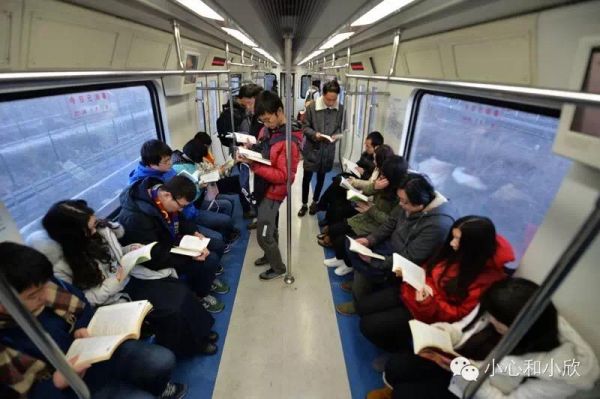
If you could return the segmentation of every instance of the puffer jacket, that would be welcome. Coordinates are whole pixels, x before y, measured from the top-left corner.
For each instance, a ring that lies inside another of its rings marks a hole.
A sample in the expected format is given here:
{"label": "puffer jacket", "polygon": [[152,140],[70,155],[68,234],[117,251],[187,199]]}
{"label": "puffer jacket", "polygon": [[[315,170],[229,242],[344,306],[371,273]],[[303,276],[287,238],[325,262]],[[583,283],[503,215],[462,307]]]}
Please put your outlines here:
{"label": "puffer jacket", "polygon": [[[270,148],[270,156],[271,166],[257,162],[252,162],[251,169],[255,174],[269,183],[268,187],[265,194],[265,197],[274,201],[283,201],[287,196],[287,166],[286,141],[284,140],[273,144]],[[258,138],[259,142],[285,134],[285,126],[281,126],[278,130],[270,132],[266,129],[262,129]],[[292,155],[292,171],[291,182],[294,182],[295,177],[299,160],[299,149],[297,145],[292,145],[291,149]],[[292,130],[292,135],[301,141],[301,131],[297,130]]]}
{"label": "puffer jacket", "polygon": [[513,250],[509,242],[502,235],[497,235],[496,240],[497,245],[495,254],[490,258],[481,272],[469,286],[466,298],[460,301],[448,296],[444,288],[445,284],[450,280],[456,277],[459,271],[459,266],[455,264],[450,265],[442,279],[445,261],[437,263],[426,276],[426,284],[432,289],[433,294],[420,302],[416,300],[416,290],[408,284],[401,283],[400,293],[402,301],[415,318],[426,323],[441,322],[453,322],[461,319],[471,312],[478,304],[481,296],[492,284],[505,278],[504,265],[515,259]]}
{"label": "puffer jacket", "polygon": [[172,169],[166,172],[163,172],[141,164],[139,162],[135,169],[130,172],[129,177],[129,185],[134,183],[147,177],[155,177],[160,179],[166,182],[176,175],[178,173]]}

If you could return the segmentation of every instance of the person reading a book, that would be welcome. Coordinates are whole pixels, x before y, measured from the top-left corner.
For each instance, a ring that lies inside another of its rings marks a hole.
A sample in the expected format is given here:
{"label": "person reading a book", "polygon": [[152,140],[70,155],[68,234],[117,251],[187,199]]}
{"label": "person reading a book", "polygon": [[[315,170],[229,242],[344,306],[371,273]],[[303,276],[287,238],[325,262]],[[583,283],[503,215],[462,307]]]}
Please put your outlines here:
{"label": "person reading a book", "polygon": [[[350,201],[346,197],[347,189],[341,185],[343,180],[347,181],[350,186],[361,191],[367,186],[374,182],[379,177],[379,171],[375,166],[375,162],[374,158],[376,149],[383,145],[383,137],[380,132],[375,131],[368,134],[364,146],[365,150],[356,164],[356,171],[352,172],[347,167],[343,165],[344,171],[332,178],[332,182],[321,196],[318,205],[318,211],[325,211],[325,218],[320,221],[319,225],[323,226],[333,224],[349,218],[358,213]],[[347,160],[343,159],[342,164]]]}
{"label": "person reading a book", "polygon": [[[332,170],[335,156],[335,143],[341,136],[342,122],[344,110],[343,105],[339,103],[340,87],[336,79],[325,83],[322,89],[322,95],[312,104],[307,107],[303,128],[303,133],[306,138],[303,149],[302,207],[298,213],[299,218],[304,216],[308,210],[311,216],[319,210],[317,206],[323,185],[326,173]],[[313,199],[309,210],[308,203],[309,189],[313,174],[317,175],[317,182],[313,194]]]}
{"label": "person reading a book", "polygon": [[[92,318],[94,311],[80,290],[53,277],[52,264],[44,255],[32,248],[9,242],[1,242],[0,247],[0,273],[17,292],[22,303],[37,319],[41,326],[65,354],[75,339],[88,337],[90,333],[86,327]],[[115,351],[109,360],[93,364],[77,364],[77,358],[68,359],[77,373],[81,376],[95,398],[102,399],[132,397],[141,398],[183,399],[187,390],[186,385],[171,382],[171,375],[175,366],[175,356],[171,351],[161,346],[137,340],[126,340]],[[5,398],[26,397],[30,399],[63,399],[76,397],[75,393],[70,389],[63,375],[56,371],[38,348],[12,318],[4,306],[0,305],[0,397]]]}
{"label": "person reading a book", "polygon": [[372,202],[359,202],[354,204],[358,214],[346,220],[325,227],[322,234],[318,236],[318,243],[323,246],[332,246],[335,251],[335,258],[325,259],[324,264],[329,267],[336,267],[335,273],[341,276],[353,272],[345,248],[346,236],[357,237],[365,237],[372,233],[388,220],[390,213],[397,204],[396,195],[396,189],[406,174],[408,164],[402,156],[395,156],[389,146],[383,145],[376,150],[376,164],[381,166],[382,172],[374,183],[364,189],[363,194],[374,197]]}
{"label": "person reading a book", "polygon": [[415,173],[408,173],[400,184],[396,192],[399,204],[392,212],[387,222],[366,237],[357,238],[357,242],[369,248],[374,252],[384,256],[385,260],[374,259],[350,251],[348,240],[345,245],[351,265],[354,269],[354,278],[352,285],[353,301],[336,305],[336,309],[339,313],[347,315],[355,314],[355,301],[359,301],[365,295],[394,283],[396,278],[392,272],[393,253],[397,253],[411,261],[417,264],[421,264],[432,256],[443,243],[454,221],[453,211],[448,203],[447,199],[435,190],[433,186],[425,176]]}
{"label": "person reading a book", "polygon": [[225,307],[210,294],[210,290],[217,293],[226,293],[230,288],[223,282],[215,278],[219,265],[220,257],[211,250],[210,243],[200,256],[192,257],[171,253],[172,248],[178,245],[184,234],[204,238],[198,231],[196,224],[186,218],[182,211],[195,197],[197,192],[195,183],[183,176],[176,176],[166,182],[150,177],[135,183],[122,192],[120,199],[121,207],[118,219],[126,231],[121,241],[125,244],[139,243],[146,244],[157,242],[152,251],[152,259],[145,263],[145,267],[159,269],[167,266],[175,268],[178,274],[186,276],[186,281],[194,293],[201,298],[206,309],[210,312],[219,312]]}
{"label": "person reading a book", "polygon": [[270,161],[270,165],[259,162],[255,162],[237,153],[237,160],[249,164],[255,175],[254,186],[258,205],[257,224],[257,242],[265,254],[254,263],[258,265],[270,264],[270,268],[258,276],[262,280],[271,280],[282,276],[287,271],[278,246],[277,233],[277,222],[279,209],[282,202],[287,196],[287,186],[288,178],[293,184],[299,160],[299,143],[301,135],[300,131],[291,127],[293,136],[291,145],[291,176],[288,175],[286,145],[286,117],[281,99],[274,93],[264,90],[256,99],[256,113],[264,125],[259,136],[261,154]]}
{"label": "person reading a book", "polygon": [[[425,323],[442,322],[454,322],[463,318],[476,307],[483,293],[494,283],[506,277],[504,266],[515,259],[514,253],[510,244],[506,239],[497,233],[494,225],[490,219],[480,216],[465,216],[456,220],[452,226],[444,244],[436,254],[423,265],[425,272],[425,286],[417,289],[405,281],[362,297],[356,304],[356,311],[361,316],[360,327],[362,334],[377,346],[389,352],[395,352],[408,345],[410,338],[409,319],[416,319]],[[397,277],[402,278],[402,269],[395,271]]]}
{"label": "person reading a book", "polygon": [[[417,356],[408,347],[391,357],[385,368],[385,382],[393,387],[393,391],[388,387],[370,393],[367,398],[371,399],[452,398],[460,397],[468,381],[463,378],[462,365],[451,363],[457,356],[446,351],[451,350],[464,358],[463,363],[469,363],[483,373],[483,361],[509,329],[521,310],[539,288],[537,284],[522,278],[510,278],[495,283],[481,296],[481,304],[462,320],[454,323],[436,323],[431,326],[446,333],[453,348],[448,348],[435,342],[424,342],[416,348]],[[563,317],[558,314],[554,305],[550,303],[511,352],[502,359],[495,359],[494,372],[479,388],[476,397],[484,399],[501,398],[567,398],[582,390],[591,390],[600,374],[600,368],[593,350]],[[578,366],[576,372],[564,372],[569,365],[565,361]],[[538,370],[526,364],[537,364],[541,366]]]}
{"label": "person reading a book", "polygon": [[47,256],[51,259],[59,259],[53,262],[55,276],[81,289],[90,303],[95,307],[128,300],[149,300],[155,309],[146,317],[152,331],[156,336],[157,343],[170,349],[178,355],[206,354],[211,355],[217,353],[217,348],[214,344],[216,333],[210,331],[214,320],[182,280],[178,280],[175,269],[147,261],[151,259],[153,245],[149,252],[141,259],[142,263],[137,265],[126,264],[124,256],[143,245],[133,243],[123,248],[117,238],[124,236],[124,229],[119,224],[97,219],[92,209],[82,200],[66,200],[54,204],[43,218],[42,223],[49,236],[59,245],[54,247],[52,242],[41,242],[44,252],[52,251]]}
{"label": "person reading a book", "polygon": [[[169,146],[165,143],[156,139],[152,139],[143,143],[140,152],[140,156],[141,160],[136,169],[131,172],[129,176],[129,186],[148,177],[152,177],[165,182],[178,174],[172,167],[172,156],[173,152]],[[221,257],[226,250],[228,245],[227,238],[228,233],[222,226],[232,225],[231,217],[227,215],[201,210],[196,208],[193,203],[189,203],[184,209],[183,212],[188,219],[194,221],[198,227],[198,231],[211,239],[210,248],[209,249]]]}

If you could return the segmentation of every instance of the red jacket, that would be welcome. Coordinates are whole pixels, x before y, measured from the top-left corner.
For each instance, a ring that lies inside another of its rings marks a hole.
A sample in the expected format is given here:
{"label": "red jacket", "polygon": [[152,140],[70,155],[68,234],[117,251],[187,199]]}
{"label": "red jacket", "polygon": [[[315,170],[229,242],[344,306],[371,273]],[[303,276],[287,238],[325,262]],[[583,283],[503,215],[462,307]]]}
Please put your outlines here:
{"label": "red jacket", "polygon": [[[286,145],[286,141],[281,141],[272,145],[270,149],[270,156],[271,166],[256,162],[252,163],[252,171],[259,176],[271,183],[265,194],[266,198],[276,201],[283,201],[287,195],[287,168]],[[292,144],[292,171],[291,182],[293,183],[295,178],[297,167],[299,160],[299,145]],[[292,135],[296,137],[300,143],[302,139],[302,130],[292,131]],[[276,133],[272,133],[272,138],[285,133],[284,129],[280,128]],[[260,132],[258,138],[259,142],[264,137],[266,129],[263,128]]]}
{"label": "red jacket", "polygon": [[452,302],[442,287],[446,282],[458,274],[458,265],[452,264],[441,282],[440,278],[443,270],[443,262],[436,264],[431,271],[427,273],[426,284],[433,289],[433,295],[420,302],[416,300],[416,290],[408,284],[401,283],[401,299],[411,313],[414,318],[426,323],[443,322],[455,322],[469,314],[478,304],[481,296],[492,284],[505,278],[504,264],[515,259],[511,245],[504,237],[497,235],[497,248],[493,258],[489,260],[481,273],[469,286],[467,296],[461,303]]}

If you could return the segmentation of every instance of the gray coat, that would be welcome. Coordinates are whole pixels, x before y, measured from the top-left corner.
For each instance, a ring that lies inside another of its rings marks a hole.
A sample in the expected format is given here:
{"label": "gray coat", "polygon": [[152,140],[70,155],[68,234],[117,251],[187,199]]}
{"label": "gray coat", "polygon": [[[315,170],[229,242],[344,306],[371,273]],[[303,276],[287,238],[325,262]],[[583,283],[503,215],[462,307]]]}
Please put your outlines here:
{"label": "gray coat", "polygon": [[341,134],[343,112],[344,112],[342,104],[338,104],[338,109],[329,109],[324,107],[321,96],[312,104],[307,107],[303,127],[303,134],[306,137],[303,150],[304,163],[303,164],[304,170],[313,172],[324,173],[332,169],[335,156],[335,143],[331,143],[327,141],[318,141],[315,136],[317,132],[328,135]]}

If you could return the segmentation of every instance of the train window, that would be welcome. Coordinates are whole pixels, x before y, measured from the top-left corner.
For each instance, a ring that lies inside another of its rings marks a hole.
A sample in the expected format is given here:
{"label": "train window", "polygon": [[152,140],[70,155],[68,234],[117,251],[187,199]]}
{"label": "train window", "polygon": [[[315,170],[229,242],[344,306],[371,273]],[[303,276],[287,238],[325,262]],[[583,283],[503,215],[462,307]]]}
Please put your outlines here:
{"label": "train window", "polygon": [[311,75],[303,75],[302,74],[301,79],[300,98],[304,99],[306,98],[306,94],[311,85]]}
{"label": "train window", "polygon": [[128,181],[128,175],[138,161],[141,144],[148,139],[158,138],[157,121],[152,93],[146,85],[133,85],[126,87],[114,87],[40,96],[25,98],[7,97],[0,102],[0,199],[5,203],[24,237],[40,227],[41,218],[53,202],[70,198],[83,198],[102,216],[107,216],[118,207],[118,196]]}
{"label": "train window", "polygon": [[494,222],[498,231],[508,239],[514,247],[517,257],[514,268],[522,257],[555,196],[571,162],[552,153],[552,147],[558,124],[558,112],[536,108],[463,97],[422,92],[417,95],[416,115],[411,129],[412,141],[408,150],[408,155],[411,166],[429,175],[437,189],[451,200],[459,216],[473,214],[489,216]]}
{"label": "train window", "polygon": [[[264,76],[264,89],[268,91],[274,91],[278,92],[276,75],[272,73],[265,73]],[[274,89],[275,86],[275,91]]]}

